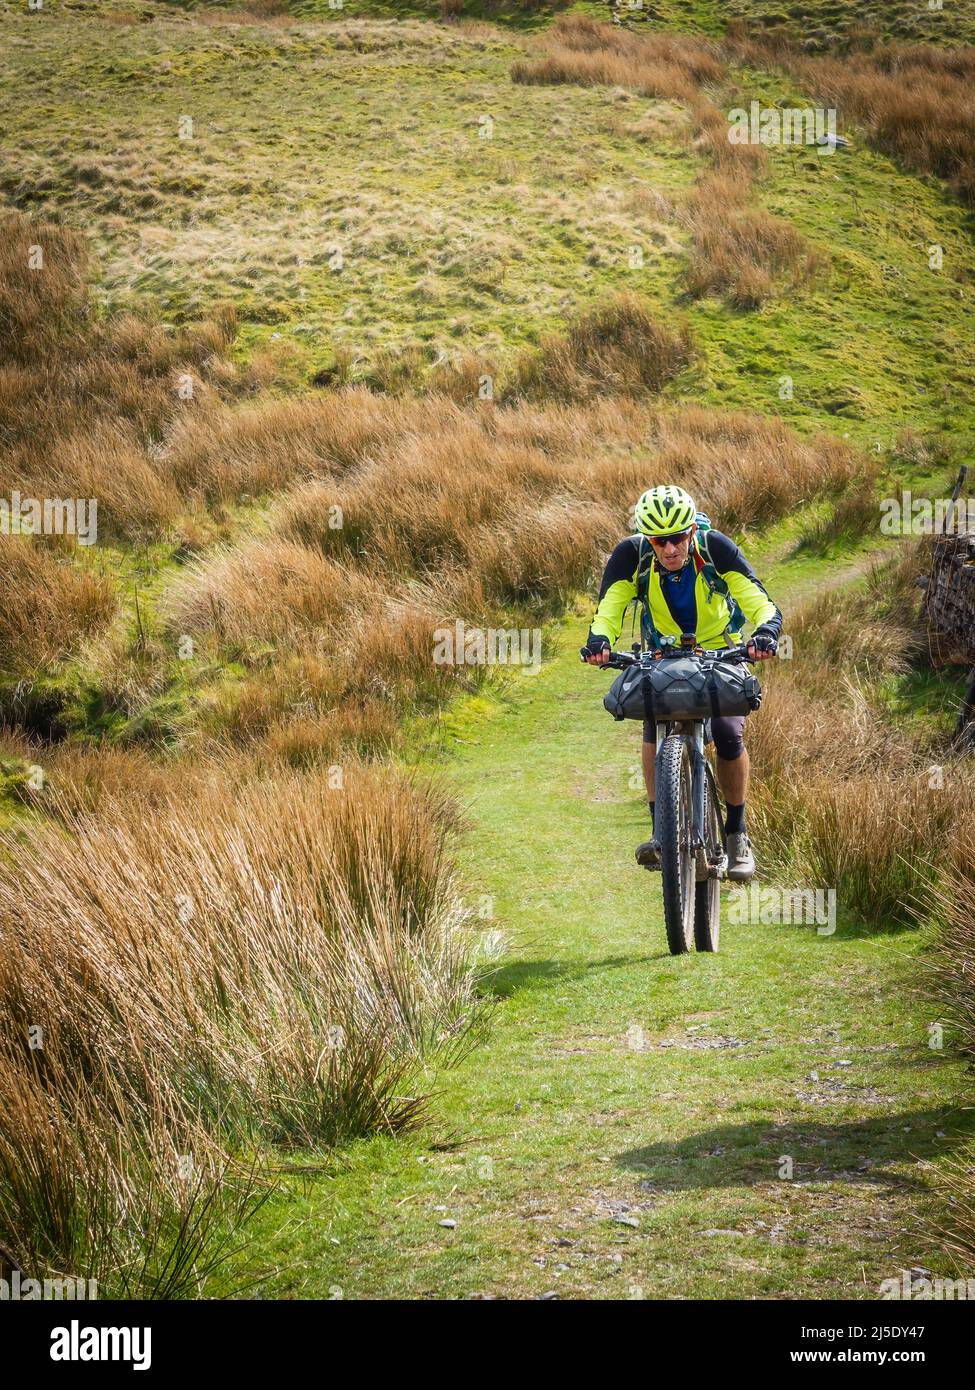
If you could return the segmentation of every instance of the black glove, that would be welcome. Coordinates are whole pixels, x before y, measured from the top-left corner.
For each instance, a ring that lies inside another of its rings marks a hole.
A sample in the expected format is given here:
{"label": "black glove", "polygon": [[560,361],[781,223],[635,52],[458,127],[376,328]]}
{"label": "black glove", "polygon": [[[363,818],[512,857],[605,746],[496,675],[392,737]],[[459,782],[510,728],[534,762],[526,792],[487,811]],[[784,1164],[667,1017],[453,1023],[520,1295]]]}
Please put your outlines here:
{"label": "black glove", "polygon": [[752,635],[750,640],[754,645],[757,650],[770,652],[774,654],[777,650],[777,638],[770,632],[759,627]]}
{"label": "black glove", "polygon": [[605,636],[594,636],[590,635],[586,645],[580,649],[580,657],[584,662],[589,655],[596,656],[602,651],[607,651],[611,650],[611,644]]}

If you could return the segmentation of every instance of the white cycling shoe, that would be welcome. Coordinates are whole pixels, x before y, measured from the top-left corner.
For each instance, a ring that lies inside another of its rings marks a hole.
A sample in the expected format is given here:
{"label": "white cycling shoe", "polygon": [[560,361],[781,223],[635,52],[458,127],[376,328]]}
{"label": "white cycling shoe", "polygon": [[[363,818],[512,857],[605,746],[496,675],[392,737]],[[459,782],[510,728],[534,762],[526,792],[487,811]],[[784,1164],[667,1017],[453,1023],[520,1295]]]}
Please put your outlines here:
{"label": "white cycling shoe", "polygon": [[727,853],[728,859],[727,878],[733,881],[746,881],[754,877],[756,870],[754,855],[746,831],[727,834]]}

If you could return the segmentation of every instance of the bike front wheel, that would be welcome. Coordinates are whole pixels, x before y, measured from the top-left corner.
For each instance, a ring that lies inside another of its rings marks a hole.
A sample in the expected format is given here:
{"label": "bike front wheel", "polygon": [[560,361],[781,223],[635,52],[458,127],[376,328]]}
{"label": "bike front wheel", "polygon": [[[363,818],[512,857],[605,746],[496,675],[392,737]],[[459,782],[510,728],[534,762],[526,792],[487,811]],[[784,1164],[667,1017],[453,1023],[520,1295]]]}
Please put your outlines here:
{"label": "bike front wheel", "polygon": [[665,926],[670,953],[677,955],[689,951],[694,943],[695,905],[695,858],[692,847],[692,828],[691,761],[685,737],[673,733],[664,740],[658,753],[656,791],[656,831],[661,850],[662,883]]}

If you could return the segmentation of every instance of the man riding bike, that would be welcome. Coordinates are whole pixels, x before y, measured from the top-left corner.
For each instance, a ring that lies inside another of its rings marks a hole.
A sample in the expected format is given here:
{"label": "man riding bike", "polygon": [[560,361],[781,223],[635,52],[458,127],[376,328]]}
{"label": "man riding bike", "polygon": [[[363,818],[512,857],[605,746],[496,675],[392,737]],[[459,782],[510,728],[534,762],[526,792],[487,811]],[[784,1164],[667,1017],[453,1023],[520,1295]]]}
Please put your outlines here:
{"label": "man riding bike", "polygon": [[[774,657],[783,618],[735,542],[713,528],[684,489],[665,485],[651,488],[640,497],[634,510],[637,533],[619,542],[606,565],[586,646],[586,660],[592,665],[605,665],[621,631],[625,610],[636,599],[640,604],[643,641],[652,649],[660,647],[660,638],[694,632],[700,647],[713,648],[739,640],[740,629],[746,620],[756,625],[747,645],[749,658],[760,660]],[[725,800],[729,879],[742,881],[755,875],[755,860],[744,823],[750,760],[743,741],[744,716],[712,718],[711,735],[715,745],[717,781]],[[652,828],[655,833],[655,727],[644,722],[642,760]],[[650,869],[661,867],[660,846],[654,834],[635,851],[638,863]]]}

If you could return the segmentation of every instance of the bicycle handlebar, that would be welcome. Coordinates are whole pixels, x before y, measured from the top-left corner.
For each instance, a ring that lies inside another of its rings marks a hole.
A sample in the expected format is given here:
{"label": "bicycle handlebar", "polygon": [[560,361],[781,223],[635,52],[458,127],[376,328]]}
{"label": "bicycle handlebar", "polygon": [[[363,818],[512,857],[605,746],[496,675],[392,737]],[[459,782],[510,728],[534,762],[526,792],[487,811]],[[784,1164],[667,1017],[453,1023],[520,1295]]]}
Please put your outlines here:
{"label": "bicycle handlebar", "polygon": [[[740,643],[724,649],[683,648],[676,646],[667,651],[632,653],[611,651],[607,662],[598,664],[600,669],[611,669],[622,670],[636,664],[682,656],[695,655],[702,657],[712,663],[720,661],[741,661],[754,663],[756,658],[748,654],[747,643]],[[588,648],[580,648],[580,659],[584,664],[587,660]]]}

